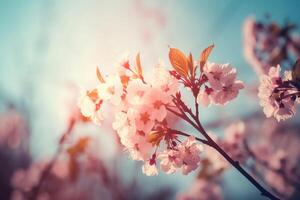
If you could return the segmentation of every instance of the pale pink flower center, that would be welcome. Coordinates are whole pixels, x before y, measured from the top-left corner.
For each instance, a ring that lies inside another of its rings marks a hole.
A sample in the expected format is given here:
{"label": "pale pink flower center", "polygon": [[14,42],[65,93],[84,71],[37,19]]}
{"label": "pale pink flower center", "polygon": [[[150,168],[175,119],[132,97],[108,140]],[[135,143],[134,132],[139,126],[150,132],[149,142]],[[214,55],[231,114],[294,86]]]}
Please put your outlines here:
{"label": "pale pink flower center", "polygon": [[156,109],[160,109],[160,108],[163,104],[163,102],[159,100],[158,100],[153,103],[153,107]]}
{"label": "pale pink flower center", "polygon": [[213,78],[217,80],[220,80],[222,73],[223,72],[210,72],[213,74]]}
{"label": "pale pink flower center", "polygon": [[145,124],[147,124],[148,121],[150,121],[150,115],[146,112],[142,113],[140,115],[140,120]]}
{"label": "pale pink flower center", "polygon": [[145,92],[141,90],[139,91],[137,91],[136,94],[137,96],[142,97],[143,96]]}

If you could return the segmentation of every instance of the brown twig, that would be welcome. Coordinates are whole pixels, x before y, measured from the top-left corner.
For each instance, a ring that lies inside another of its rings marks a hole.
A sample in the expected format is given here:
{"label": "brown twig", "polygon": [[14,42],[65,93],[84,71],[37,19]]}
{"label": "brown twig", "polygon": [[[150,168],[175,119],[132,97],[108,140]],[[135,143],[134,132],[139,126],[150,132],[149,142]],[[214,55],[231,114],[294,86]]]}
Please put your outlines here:
{"label": "brown twig", "polygon": [[35,187],[33,187],[29,194],[29,199],[32,200],[36,200],[43,184],[50,174],[53,167],[61,153],[63,149],[63,145],[65,141],[72,131],[76,122],[76,120],[72,118],[70,121],[67,129],[63,134],[60,139],[58,148],[56,152],[51,160],[43,170],[41,173],[40,179],[39,180]]}
{"label": "brown twig", "polygon": [[[232,159],[208,134],[203,127],[200,122],[199,117],[193,113],[191,109],[186,106],[179,96],[174,97],[173,95],[173,101],[174,103],[178,108],[181,112],[181,113],[174,112],[172,109],[167,108],[169,111],[180,117],[187,122],[192,126],[203,136],[204,136],[207,141],[208,145],[214,148],[220,154],[235,168],[246,178],[250,181],[252,185],[256,187],[261,193],[261,195],[266,197],[272,200],[279,200],[279,198],[275,196],[266,189],[257,181],[241,166],[239,162]],[[189,115],[194,121],[191,120],[186,114],[187,112]],[[196,107],[198,107],[198,104],[195,104]]]}
{"label": "brown twig", "polygon": [[[191,135],[190,135],[181,131],[172,129],[169,129],[169,130],[178,135],[180,135],[188,137],[193,136]],[[195,137],[196,140],[206,145],[210,145],[208,141],[194,136],[192,137]]]}

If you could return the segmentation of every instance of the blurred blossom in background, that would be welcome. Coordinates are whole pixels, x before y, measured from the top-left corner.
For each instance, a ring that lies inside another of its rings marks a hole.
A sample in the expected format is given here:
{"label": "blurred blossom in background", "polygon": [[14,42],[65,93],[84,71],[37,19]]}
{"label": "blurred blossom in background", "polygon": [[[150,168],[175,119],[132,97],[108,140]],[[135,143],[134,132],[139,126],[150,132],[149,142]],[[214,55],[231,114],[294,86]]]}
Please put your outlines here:
{"label": "blurred blossom in background", "polygon": [[[266,140],[283,148],[286,152],[275,151],[262,153],[256,149],[260,156],[268,155],[276,160],[285,153],[291,156],[290,160],[299,157],[299,114],[289,121],[274,125],[272,120],[261,121],[265,119],[257,98],[258,74],[266,73],[269,63],[278,63],[288,68],[300,54],[300,29],[293,28],[285,35],[277,36],[263,29],[258,29],[255,20],[268,24],[273,21],[278,23],[278,28],[284,27],[288,22],[293,23],[296,27],[300,25],[300,1],[280,1],[264,2],[257,0],[249,2],[235,0],[221,1],[214,0],[210,1],[172,1],[128,0],[124,1],[110,0],[69,1],[51,0],[6,1],[2,0],[0,4],[0,161],[0,199],[22,199],[20,190],[28,190],[36,182],[35,178],[44,164],[50,162],[58,147],[58,143],[63,133],[67,132],[71,122],[75,118],[76,124],[72,129],[72,138],[67,145],[75,145],[78,138],[91,137],[93,144],[85,151],[90,152],[79,160],[72,160],[72,155],[82,153],[69,150],[54,166],[50,176],[47,190],[58,192],[54,198],[47,193],[41,193],[39,199],[72,199],[69,195],[75,190],[78,199],[149,199],[199,199],[194,196],[203,196],[200,199],[264,199],[242,176],[233,170],[227,170],[220,184],[213,181],[205,184],[202,180],[195,180],[198,173],[194,172],[186,176],[176,172],[173,176],[161,173],[156,177],[145,177],[141,172],[139,164],[127,159],[110,127],[113,117],[109,108],[105,108],[104,114],[107,119],[101,128],[86,122],[78,116],[77,100],[81,90],[92,88],[98,81],[95,74],[97,65],[104,74],[113,73],[118,62],[126,53],[134,56],[140,52],[146,76],[161,61],[170,66],[168,58],[169,47],[179,48],[187,54],[190,50],[196,57],[207,45],[216,44],[210,59],[220,63],[231,63],[238,71],[238,76],[247,86],[238,98],[225,107],[211,107],[201,110],[201,120],[218,135],[222,135],[224,131],[216,127],[243,120],[247,122],[247,134],[255,132],[251,137],[261,137],[259,144]],[[277,176],[267,171],[266,182],[281,191],[293,194],[293,187],[286,184]],[[76,176],[76,182],[65,182],[63,177],[68,176],[63,172],[66,166],[72,169]],[[94,172],[89,178],[76,173],[78,165],[84,173]],[[262,54],[273,55],[259,57],[257,51],[262,46]],[[292,41],[282,44],[282,38],[291,37]],[[270,133],[263,136],[257,133],[268,129]],[[114,185],[118,185],[111,191],[117,191],[114,197],[109,191]],[[285,137],[271,135],[286,132]],[[295,159],[292,164],[299,169],[299,164]],[[292,140],[295,148],[287,148]],[[93,184],[101,179],[102,185]],[[94,179],[100,170],[102,175]],[[55,188],[60,183],[63,187]]]}

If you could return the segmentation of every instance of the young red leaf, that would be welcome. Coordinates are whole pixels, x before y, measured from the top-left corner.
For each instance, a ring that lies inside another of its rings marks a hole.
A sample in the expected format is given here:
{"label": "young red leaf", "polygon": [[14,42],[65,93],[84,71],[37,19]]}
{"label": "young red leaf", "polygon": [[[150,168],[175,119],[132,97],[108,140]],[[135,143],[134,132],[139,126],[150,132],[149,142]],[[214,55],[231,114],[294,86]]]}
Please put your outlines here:
{"label": "young red leaf", "polygon": [[169,54],[169,58],[172,65],[175,70],[182,76],[186,78],[187,78],[188,74],[188,62],[186,56],[178,49],[174,48],[170,48]]}
{"label": "young red leaf", "polygon": [[136,57],[136,71],[139,77],[142,77],[143,76],[142,72],[142,68],[140,60],[140,53],[138,53]]}
{"label": "young red leaf", "polygon": [[101,73],[98,67],[97,67],[96,71],[97,77],[100,82],[101,83],[105,83],[105,81],[102,75],[101,74]]}
{"label": "young red leaf", "polygon": [[82,137],[84,138],[80,138],[78,142],[73,146],[71,146],[71,147],[67,149],[68,154],[71,156],[76,156],[81,153],[84,152],[84,151],[89,143],[90,142],[90,138],[86,137]]}
{"label": "young red leaf", "polygon": [[194,71],[195,73],[194,67],[194,63],[193,58],[191,53],[190,52],[188,59],[187,58],[188,62],[189,71],[192,77],[194,76]]}
{"label": "young red leaf", "polygon": [[71,180],[75,181],[78,175],[78,169],[79,171],[78,162],[78,156],[84,152],[88,145],[90,141],[90,138],[86,137],[82,137],[84,138],[80,138],[79,141],[72,146],[67,149],[67,153],[69,154],[69,161],[68,166],[70,174],[70,176]]}
{"label": "young red leaf", "polygon": [[124,88],[125,87],[127,86],[129,81],[130,81],[130,77],[126,75],[121,75],[120,78],[121,82]]}
{"label": "young red leaf", "polygon": [[214,47],[214,45],[210,45],[210,46],[203,50],[200,56],[200,70],[203,71],[203,68],[211,52]]}

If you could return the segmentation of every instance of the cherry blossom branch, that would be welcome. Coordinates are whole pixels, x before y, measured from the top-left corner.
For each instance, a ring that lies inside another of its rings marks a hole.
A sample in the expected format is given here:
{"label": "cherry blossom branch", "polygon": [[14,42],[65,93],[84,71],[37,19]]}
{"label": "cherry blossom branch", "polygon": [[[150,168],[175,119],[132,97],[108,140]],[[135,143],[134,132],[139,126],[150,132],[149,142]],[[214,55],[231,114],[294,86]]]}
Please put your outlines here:
{"label": "cherry blossom branch", "polygon": [[[200,133],[207,139],[208,144],[216,150],[234,167],[258,189],[261,193],[261,195],[267,197],[272,200],[279,200],[279,198],[278,198],[272,194],[266,189],[258,182],[241,166],[239,162],[234,160],[216,143],[209,135],[205,130],[201,124],[199,118],[198,119],[194,113],[185,105],[183,101],[182,102],[179,95],[172,100],[182,113],[178,115],[180,117],[194,127]],[[187,116],[185,113],[186,112],[193,118],[195,122],[191,121]],[[170,112],[172,112],[171,110],[167,108]]]}
{"label": "cherry blossom branch", "polygon": [[29,194],[29,199],[35,200],[37,198],[41,188],[44,182],[48,177],[50,174],[53,167],[57,160],[63,149],[63,145],[67,138],[73,130],[76,120],[72,118],[69,123],[67,130],[65,131],[61,137],[59,142],[59,146],[50,162],[48,164],[43,170],[41,173],[40,179],[39,180],[36,186],[32,188],[31,192]]}
{"label": "cherry blossom branch", "polygon": [[[178,49],[170,47],[169,58],[174,70],[166,71],[157,68],[153,83],[162,82],[158,85],[154,84],[148,84],[143,80],[143,76],[139,54],[136,57],[136,66],[134,71],[130,66],[128,59],[122,61],[121,66],[132,72],[132,76],[120,75],[120,79],[108,79],[113,83],[113,87],[105,82],[98,69],[97,74],[100,83],[100,87],[84,94],[80,100],[80,105],[82,114],[97,123],[102,120],[103,117],[100,112],[100,107],[103,101],[107,100],[114,104],[116,99],[126,102],[129,108],[121,108],[122,112],[116,114],[116,123],[112,126],[118,133],[120,137],[125,137],[121,130],[124,127],[133,127],[130,133],[146,139],[136,142],[134,149],[131,145],[131,142],[122,142],[125,147],[134,150],[129,154],[132,154],[133,160],[137,159],[136,153],[140,153],[140,147],[144,146],[146,142],[151,143],[154,151],[151,158],[144,159],[143,152],[140,159],[144,161],[143,170],[145,174],[150,176],[158,174],[156,166],[156,156],[159,153],[164,154],[164,152],[157,152],[160,141],[164,138],[167,142],[167,153],[174,153],[172,149],[177,143],[171,139],[177,140],[184,149],[191,148],[195,148],[195,154],[200,162],[199,154],[200,150],[194,146],[196,138],[189,138],[185,144],[176,137],[171,137],[168,133],[167,123],[165,110],[160,110],[163,104],[168,112],[173,114],[186,122],[201,134],[201,138],[197,138],[198,141],[212,147],[222,156],[258,189],[262,195],[273,200],[279,199],[267,190],[246,171],[239,163],[226,153],[206,131],[203,127],[200,121],[199,104],[207,105],[211,103],[217,105],[224,105],[228,102],[236,97],[239,91],[245,87],[242,81],[236,79],[236,71],[230,64],[218,64],[206,62],[211,51],[214,46],[213,44],[201,52],[199,62],[194,62],[191,52],[188,57]],[[194,109],[188,107],[182,99],[178,84],[181,84],[192,92],[194,99]],[[175,134],[189,137],[190,135],[181,131],[173,130]],[[135,108],[136,102],[130,103],[132,97],[137,97],[138,105],[142,105]],[[196,70],[198,66],[200,70],[200,77],[196,78]],[[142,81],[133,81],[139,77]],[[289,82],[283,85],[289,87]],[[186,174],[191,171],[189,170],[182,173]],[[291,101],[296,98],[292,95]],[[190,146],[189,139],[193,141]],[[199,165],[194,165],[194,170]],[[167,171],[172,173],[173,169]],[[129,106],[133,106],[132,111]],[[143,87],[138,89],[139,85]],[[171,95],[172,98],[166,98]],[[281,85],[277,83],[274,85]]]}
{"label": "cherry blossom branch", "polygon": [[[278,195],[280,195],[282,199],[283,198],[287,198],[285,194],[283,194],[276,189],[276,188],[271,185],[270,184],[269,188]],[[261,173],[260,173],[256,170],[254,166],[250,166],[252,167],[248,167],[251,169],[251,173],[256,177],[261,176]]]}
{"label": "cherry blossom branch", "polygon": [[196,117],[199,118],[199,107],[197,101],[195,100],[196,113]]}
{"label": "cherry blossom branch", "polygon": [[209,137],[205,131],[203,132],[208,141],[210,142],[212,147],[216,149],[229,163],[233,166],[246,178],[260,191],[262,196],[268,197],[270,199],[275,200],[279,200],[279,198],[278,198],[272,194],[259,183],[242,167],[238,161],[235,161],[213,140]]}
{"label": "cherry blossom branch", "polygon": [[[198,126],[185,114],[185,113],[183,109],[179,106],[177,107],[181,112],[182,113],[177,113],[179,112],[175,111],[172,109],[171,109],[167,104],[166,109],[175,115],[179,117],[184,120],[190,124],[195,128]],[[175,103],[176,106],[178,104],[174,101],[172,101]]]}
{"label": "cherry blossom branch", "polygon": [[[184,136],[189,137],[193,135],[190,135],[181,131],[177,130],[169,129],[172,133],[176,133],[175,134]],[[210,143],[206,140],[200,138],[193,136],[194,137],[195,137],[196,140],[206,145],[209,145],[210,147]]]}

